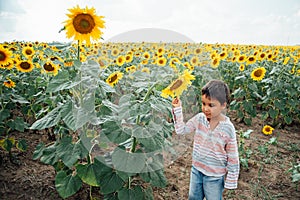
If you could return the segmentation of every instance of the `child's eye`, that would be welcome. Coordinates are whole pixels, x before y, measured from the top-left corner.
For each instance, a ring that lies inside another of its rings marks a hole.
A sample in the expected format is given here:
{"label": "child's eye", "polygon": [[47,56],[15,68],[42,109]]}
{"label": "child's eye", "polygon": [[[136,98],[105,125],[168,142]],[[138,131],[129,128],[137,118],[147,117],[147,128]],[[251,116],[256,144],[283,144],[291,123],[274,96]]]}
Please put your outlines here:
{"label": "child's eye", "polygon": [[211,104],[208,106],[213,107],[215,106],[215,104]]}

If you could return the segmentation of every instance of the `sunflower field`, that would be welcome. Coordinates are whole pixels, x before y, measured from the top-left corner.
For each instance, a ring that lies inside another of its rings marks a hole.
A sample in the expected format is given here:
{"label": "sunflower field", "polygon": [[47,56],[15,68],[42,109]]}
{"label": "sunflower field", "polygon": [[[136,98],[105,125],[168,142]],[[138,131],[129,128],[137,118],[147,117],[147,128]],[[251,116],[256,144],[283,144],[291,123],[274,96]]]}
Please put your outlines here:
{"label": "sunflower field", "polygon": [[[232,93],[230,111],[236,120],[249,126],[253,124],[253,119],[258,119],[262,122],[261,133],[271,135],[274,130],[295,125],[300,123],[300,46],[277,46],[230,44],[184,43],[120,43],[93,41],[101,38],[104,22],[102,16],[97,16],[93,8],[82,9],[77,6],[71,9],[64,27],[68,38],[74,38],[74,42],[66,43],[55,42],[51,43],[15,41],[0,43],[0,146],[11,155],[12,150],[26,151],[29,141],[12,137],[10,133],[17,132],[41,131],[49,136],[51,141],[47,143],[42,142],[36,146],[32,158],[55,168],[55,187],[61,198],[67,198],[75,194],[85,185],[99,189],[104,199],[154,199],[153,187],[165,187],[168,181],[165,175],[166,162],[171,161],[180,156],[172,135],[174,131],[171,110],[171,99],[180,95],[188,116],[200,111],[200,88],[210,79],[222,79],[228,84]],[[300,171],[299,165],[293,164],[293,182],[299,182]],[[240,148],[241,166],[248,167],[247,159],[249,155]]]}

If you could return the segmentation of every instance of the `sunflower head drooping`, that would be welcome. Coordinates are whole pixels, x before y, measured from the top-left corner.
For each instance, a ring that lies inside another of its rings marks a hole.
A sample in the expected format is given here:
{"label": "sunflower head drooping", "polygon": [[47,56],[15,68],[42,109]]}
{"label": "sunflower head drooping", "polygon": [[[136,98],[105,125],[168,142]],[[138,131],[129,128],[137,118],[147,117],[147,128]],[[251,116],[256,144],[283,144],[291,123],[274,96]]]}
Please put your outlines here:
{"label": "sunflower head drooping", "polygon": [[184,91],[188,88],[188,86],[192,84],[191,80],[195,80],[195,76],[191,74],[192,73],[188,70],[184,70],[184,72],[183,73],[179,75],[179,77],[175,80],[166,88],[162,90],[161,96],[165,98],[168,98],[170,95],[172,98],[176,96],[179,97],[183,92]]}
{"label": "sunflower head drooping", "polygon": [[72,38],[73,36],[75,40],[79,40],[81,42],[86,41],[87,45],[91,43],[91,38],[94,40],[99,40],[101,37],[103,33],[100,29],[105,28],[104,23],[105,23],[102,18],[105,18],[102,16],[97,16],[94,8],[90,8],[86,7],[87,8],[81,9],[77,4],[77,6],[71,9],[69,9],[70,13],[66,15],[70,18],[64,22],[67,38]]}

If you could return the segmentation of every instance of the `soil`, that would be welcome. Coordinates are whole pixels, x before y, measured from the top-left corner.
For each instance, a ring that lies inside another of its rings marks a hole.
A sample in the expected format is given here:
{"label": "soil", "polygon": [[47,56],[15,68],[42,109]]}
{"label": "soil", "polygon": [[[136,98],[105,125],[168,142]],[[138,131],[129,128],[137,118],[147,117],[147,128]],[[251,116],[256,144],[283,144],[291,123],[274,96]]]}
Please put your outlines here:
{"label": "soil", "polygon": [[[246,125],[233,119],[233,122],[237,130],[245,131],[249,129],[253,130],[249,139],[245,139],[245,148],[251,149],[253,153],[251,155],[248,162],[250,168],[241,167],[240,175],[237,190],[225,190],[223,195],[224,199],[267,199],[290,200],[300,200],[300,191],[299,184],[293,183],[291,177],[289,170],[293,164],[300,162],[300,125],[296,124],[280,129],[275,129],[272,135],[265,135],[260,132],[264,124],[259,120],[255,120],[251,126]],[[43,133],[29,132],[12,134],[16,139],[23,138],[28,141],[28,150],[25,152],[21,152],[14,149],[12,153],[17,160],[13,160],[9,159],[8,153],[0,149],[0,199],[6,200],[10,199],[39,200],[58,200],[62,199],[58,194],[55,188],[54,180],[55,176],[55,171],[53,167],[32,159],[33,152],[38,143],[47,139]],[[187,135],[185,138],[189,145],[181,156],[165,168],[165,174],[168,180],[168,185],[164,188],[153,188],[155,200],[186,200],[189,187],[189,176],[191,165],[192,139],[192,135]],[[84,186],[81,190],[71,197],[66,200],[85,200],[89,199],[89,186]],[[273,137],[277,137],[277,145],[269,145],[268,152],[263,153],[259,150]],[[93,196],[96,199],[102,199],[98,192],[93,191]],[[240,141],[239,134],[237,139]]]}

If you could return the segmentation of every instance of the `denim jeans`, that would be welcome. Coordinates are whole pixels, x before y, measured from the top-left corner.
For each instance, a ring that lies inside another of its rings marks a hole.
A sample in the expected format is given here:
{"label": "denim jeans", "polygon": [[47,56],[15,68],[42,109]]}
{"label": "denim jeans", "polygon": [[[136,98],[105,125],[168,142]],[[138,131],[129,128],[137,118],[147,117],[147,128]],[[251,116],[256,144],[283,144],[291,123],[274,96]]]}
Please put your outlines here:
{"label": "denim jeans", "polygon": [[224,176],[219,177],[207,176],[202,173],[199,171],[194,167],[192,167],[191,172],[190,180],[189,193],[189,200],[203,200],[205,196],[206,200],[222,200],[222,194],[224,190]]}

